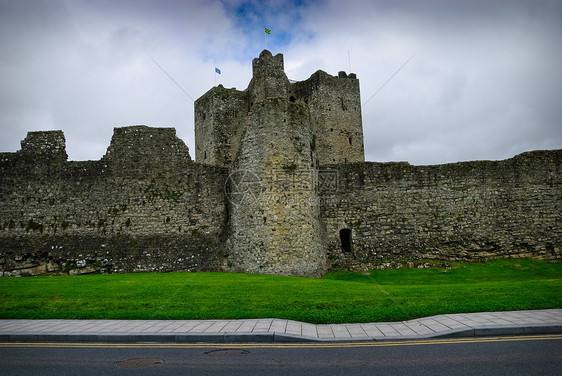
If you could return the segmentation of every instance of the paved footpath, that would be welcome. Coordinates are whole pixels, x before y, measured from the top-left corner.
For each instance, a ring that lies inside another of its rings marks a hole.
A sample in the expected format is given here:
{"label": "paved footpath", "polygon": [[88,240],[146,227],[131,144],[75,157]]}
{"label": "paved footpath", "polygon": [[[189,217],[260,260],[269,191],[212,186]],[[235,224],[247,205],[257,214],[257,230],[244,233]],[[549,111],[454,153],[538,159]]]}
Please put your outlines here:
{"label": "paved footpath", "polygon": [[231,342],[293,342],[316,341],[351,341],[417,339],[445,337],[469,337],[473,336],[529,334],[562,333],[562,308],[544,310],[447,314],[399,322],[379,323],[317,325],[287,320],[273,319],[223,320],[0,320],[0,342],[43,341],[97,342],[210,342],[216,343]]}

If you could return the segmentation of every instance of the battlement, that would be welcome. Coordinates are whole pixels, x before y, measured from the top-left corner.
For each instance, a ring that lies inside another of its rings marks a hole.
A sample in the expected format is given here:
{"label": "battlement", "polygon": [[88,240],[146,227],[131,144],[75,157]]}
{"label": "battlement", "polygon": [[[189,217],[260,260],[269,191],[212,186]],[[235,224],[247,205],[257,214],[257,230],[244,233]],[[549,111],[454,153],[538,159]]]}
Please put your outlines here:
{"label": "battlement", "polygon": [[141,125],[134,126],[114,128],[114,133],[106,153],[102,159],[105,162],[114,170],[127,171],[165,171],[169,165],[183,166],[191,161],[188,148],[182,140],[177,137],[175,128],[154,128]]}
{"label": "battlement", "polygon": [[284,71],[283,56],[281,53],[274,56],[268,51],[264,49],[259,57],[254,59],[252,64],[253,68],[253,76],[248,86],[248,99],[250,102],[250,107],[256,104],[275,98],[281,98],[286,99],[289,85],[289,81]]}
{"label": "battlement", "polygon": [[253,74],[254,77],[259,76],[276,76],[284,74],[284,65],[283,56],[280,52],[274,56],[267,50],[263,50],[257,58],[254,58],[252,62]]}
{"label": "battlement", "polygon": [[29,132],[18,152],[0,154],[0,275],[66,274],[205,270],[278,274],[318,277],[328,270],[351,268],[363,270],[410,264],[417,260],[485,260],[497,257],[530,257],[555,260],[561,258],[562,150],[528,152],[504,161],[477,161],[434,166],[412,166],[407,163],[365,163],[364,158],[359,82],[355,74],[315,72],[307,80],[290,83],[283,70],[283,55],[264,51],[253,62],[254,75],[245,91],[216,86],[195,101],[195,145],[197,162],[192,162],[186,144],[176,136],[175,128],[153,128],[142,125],[116,128],[106,153],[99,161],[68,162],[63,131]]}
{"label": "battlement", "polygon": [[68,157],[66,151],[65,138],[63,132],[59,130],[54,130],[52,131],[36,131],[28,132],[27,137],[21,141],[21,155],[29,158],[46,159],[51,160],[66,161]]}
{"label": "battlement", "polygon": [[220,85],[210,90],[195,102],[195,132],[196,160],[201,163],[227,167],[232,165],[236,160],[241,136],[252,123],[258,107],[268,105],[268,113],[282,112],[290,104],[298,104],[303,106],[304,116],[293,124],[298,128],[308,127],[308,130],[302,130],[303,135],[311,132],[318,165],[333,163],[348,163],[364,161],[364,153],[359,84],[355,74],[347,74],[343,71],[334,76],[320,70],[311,75],[309,79],[291,84],[284,72],[283,54],[273,56],[270,51],[265,50],[252,62],[253,76],[246,90],[242,92],[235,89],[225,89]]}

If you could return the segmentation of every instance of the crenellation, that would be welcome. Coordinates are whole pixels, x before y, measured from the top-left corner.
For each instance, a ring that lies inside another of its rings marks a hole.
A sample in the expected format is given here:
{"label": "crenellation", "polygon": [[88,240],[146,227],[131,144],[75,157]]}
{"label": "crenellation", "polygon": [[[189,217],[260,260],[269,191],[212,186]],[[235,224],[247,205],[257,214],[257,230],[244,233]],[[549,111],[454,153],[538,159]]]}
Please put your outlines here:
{"label": "crenellation", "polygon": [[[186,145],[175,136],[175,130],[133,126],[116,129],[106,156],[99,161],[69,162],[60,165],[59,174],[54,176],[50,172],[47,164],[36,158],[36,165],[42,167],[32,176],[26,174],[26,169],[31,168],[27,160],[21,163],[2,164],[3,187],[1,199],[2,221],[1,225],[0,250],[4,261],[0,263],[1,271],[5,273],[33,274],[37,270],[46,270],[50,273],[61,273],[147,271],[209,270],[216,269],[224,234],[223,226],[227,219],[224,189],[225,171],[218,167],[205,167],[191,163]],[[77,267],[78,254],[83,254],[88,266]]]}
{"label": "crenellation", "polygon": [[169,168],[172,169],[187,166],[191,161],[188,149],[184,142],[175,136],[175,128],[153,128],[145,126],[129,126],[131,127],[115,128],[110,145],[102,160],[111,170],[118,174],[127,173],[150,173],[161,172]]}
{"label": "crenellation", "polygon": [[283,55],[264,51],[253,62],[253,77],[245,91],[216,86],[195,101],[195,161],[191,160],[187,145],[176,136],[175,129],[140,126],[116,127],[106,154],[98,161],[67,161],[63,131],[29,132],[17,153],[0,153],[0,275],[16,275],[186,271],[203,270],[278,274],[318,277],[328,271],[347,268],[362,270],[414,264],[421,259],[479,261],[500,257],[529,257],[553,260],[561,259],[562,219],[562,150],[527,152],[503,161],[474,161],[431,166],[413,166],[406,162],[378,163],[364,161],[364,153],[359,82],[355,74],[341,71],[336,77],[319,70],[303,81],[290,83],[283,70]]}
{"label": "crenellation", "polygon": [[27,136],[21,143],[21,148],[20,152],[22,155],[32,159],[39,159],[48,160],[51,162],[58,161],[62,162],[67,160],[66,146],[65,139],[63,132],[59,130],[54,131],[42,131],[28,132]]}

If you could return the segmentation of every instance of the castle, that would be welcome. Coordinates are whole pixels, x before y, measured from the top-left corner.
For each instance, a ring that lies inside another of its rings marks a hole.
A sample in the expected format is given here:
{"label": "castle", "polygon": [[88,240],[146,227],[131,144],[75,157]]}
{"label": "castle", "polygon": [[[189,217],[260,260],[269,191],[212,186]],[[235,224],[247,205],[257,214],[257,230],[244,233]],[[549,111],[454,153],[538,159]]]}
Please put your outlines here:
{"label": "castle", "polygon": [[68,162],[62,131],[29,132],[18,153],[0,153],[0,272],[5,275],[69,274],[127,272],[155,272],[205,270],[260,273],[318,277],[330,270],[353,267],[363,269],[406,265],[413,266],[420,260],[482,260],[499,257],[561,258],[561,150],[528,152],[504,161],[476,161],[433,166],[412,166],[407,163],[365,163],[359,87],[357,76],[343,72],[334,77],[320,70],[302,82],[290,82],[284,72],[283,57],[264,50],[253,62],[253,76],[246,91],[214,87],[195,102],[195,163],[173,128],[151,128],[144,126],[116,128],[106,154],[98,161]]}

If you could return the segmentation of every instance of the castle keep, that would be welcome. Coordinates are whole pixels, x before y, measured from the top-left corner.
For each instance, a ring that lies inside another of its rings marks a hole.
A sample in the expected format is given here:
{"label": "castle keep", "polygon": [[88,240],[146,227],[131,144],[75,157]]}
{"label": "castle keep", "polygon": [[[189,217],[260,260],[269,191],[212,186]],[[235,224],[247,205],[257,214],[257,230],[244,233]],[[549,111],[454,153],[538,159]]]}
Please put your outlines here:
{"label": "castle keep", "polygon": [[335,77],[319,70],[302,82],[290,82],[284,73],[283,56],[264,51],[253,62],[253,76],[246,91],[214,87],[195,102],[195,160],[191,160],[186,145],[176,137],[174,129],[139,126],[116,128],[106,154],[98,161],[68,162],[62,131],[29,132],[18,153],[0,153],[0,274],[5,275],[32,275],[48,273],[153,272],[206,270],[263,273],[318,277],[329,270],[353,267],[362,269],[405,265],[412,266],[422,259],[451,260],[481,260],[498,257],[526,257],[560,259],[562,184],[560,177],[562,151],[531,151],[503,161],[480,161],[431,166],[412,166],[407,163],[382,163],[364,162],[359,82],[355,75],[341,72]]}
{"label": "castle keep", "polygon": [[226,167],[229,172],[226,188],[230,216],[229,261],[235,271],[321,276],[326,270],[326,236],[320,216],[318,183],[320,165],[329,163],[364,162],[364,156],[358,80],[354,76],[348,77],[342,72],[338,78],[319,71],[303,82],[290,83],[284,71],[282,54],[273,56],[266,49],[253,62],[253,77],[246,91],[229,90],[219,87],[212,89],[195,102],[195,136],[197,161],[207,165]]}

